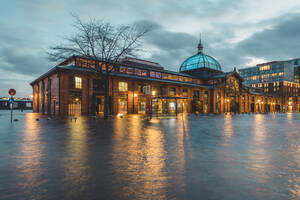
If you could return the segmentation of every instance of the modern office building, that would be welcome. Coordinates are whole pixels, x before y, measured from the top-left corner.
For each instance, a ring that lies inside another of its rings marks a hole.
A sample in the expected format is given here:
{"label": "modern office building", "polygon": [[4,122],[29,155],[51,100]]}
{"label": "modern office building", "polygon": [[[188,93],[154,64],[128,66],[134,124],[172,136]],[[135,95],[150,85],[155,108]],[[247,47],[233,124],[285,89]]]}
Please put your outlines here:
{"label": "modern office building", "polygon": [[283,110],[288,111],[299,111],[300,107],[299,108],[300,80],[300,58],[295,59],[284,61],[275,61],[261,64],[251,67],[239,69],[239,73],[245,80],[244,84],[251,87],[256,88],[261,88],[264,92],[281,98],[283,105]]}
{"label": "modern office building", "polygon": [[[223,73],[220,63],[212,57],[203,53],[203,47],[200,41],[198,48],[198,52],[185,60],[180,67],[178,72],[166,70],[159,63],[127,57],[114,68],[109,77],[109,88],[108,92],[109,100],[109,111],[111,114],[126,113],[140,113],[144,114],[150,110],[153,115],[175,115],[178,113],[214,113],[235,112],[239,113],[256,112],[272,112],[281,110],[281,99],[270,94],[263,93],[260,89],[247,87],[243,83],[243,78],[235,71]],[[72,56],[49,71],[39,77],[31,83],[33,90],[33,110],[44,114],[59,115],[75,115],[79,114],[88,115],[101,114],[103,111],[105,91],[103,85],[103,81],[95,68],[97,62],[102,63],[102,60],[93,60],[78,56]]]}

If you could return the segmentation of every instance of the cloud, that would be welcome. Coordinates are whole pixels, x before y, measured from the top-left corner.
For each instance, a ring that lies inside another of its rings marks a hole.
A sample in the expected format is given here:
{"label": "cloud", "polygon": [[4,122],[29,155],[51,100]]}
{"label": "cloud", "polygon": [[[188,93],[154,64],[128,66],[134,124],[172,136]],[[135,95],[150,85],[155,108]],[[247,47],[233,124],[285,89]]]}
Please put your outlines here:
{"label": "cloud", "polygon": [[249,38],[239,43],[236,48],[242,50],[244,54],[255,57],[262,58],[269,60],[276,60],[292,58],[300,57],[300,39],[299,35],[300,29],[300,14],[292,14],[287,16],[276,19],[278,22],[274,27],[265,30],[254,34]]}
{"label": "cloud", "polygon": [[49,47],[62,42],[61,36],[70,35],[74,33],[73,20],[70,13],[74,12],[84,19],[94,18],[103,19],[114,24],[129,24],[135,22],[146,25],[150,25],[154,28],[144,39],[145,52],[140,57],[158,62],[167,69],[177,71],[184,60],[197,52],[197,44],[199,40],[199,33],[201,33],[205,53],[214,57],[220,62],[224,71],[228,71],[236,67],[243,67],[250,63],[263,60],[282,60],[291,58],[300,57],[300,50],[299,46],[300,38],[297,34],[300,30],[300,2],[293,0],[277,1],[271,0],[251,1],[243,0],[239,1],[225,0],[192,0],[183,2],[182,0],[157,0],[147,1],[129,0],[125,2],[114,0],[91,0],[87,1],[81,0],[68,0],[62,1],[58,0],[48,1],[31,0],[23,1],[12,0],[4,2],[0,8],[0,55],[0,71],[11,74],[18,81],[6,80],[0,75],[0,84],[4,87],[18,83],[19,90],[23,89],[23,95],[31,93],[29,82],[46,71],[55,64],[45,60],[45,50]]}

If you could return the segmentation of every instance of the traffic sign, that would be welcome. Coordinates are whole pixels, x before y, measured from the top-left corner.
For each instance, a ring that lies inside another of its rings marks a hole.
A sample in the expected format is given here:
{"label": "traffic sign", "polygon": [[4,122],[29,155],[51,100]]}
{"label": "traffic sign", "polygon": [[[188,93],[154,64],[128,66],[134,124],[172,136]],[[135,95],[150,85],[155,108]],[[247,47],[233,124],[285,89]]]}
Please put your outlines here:
{"label": "traffic sign", "polygon": [[9,89],[8,93],[10,94],[8,95],[14,96],[16,94],[16,90],[12,88],[10,89]]}
{"label": "traffic sign", "polygon": [[11,97],[8,102],[11,104],[15,103],[14,102],[14,99],[15,98]]}

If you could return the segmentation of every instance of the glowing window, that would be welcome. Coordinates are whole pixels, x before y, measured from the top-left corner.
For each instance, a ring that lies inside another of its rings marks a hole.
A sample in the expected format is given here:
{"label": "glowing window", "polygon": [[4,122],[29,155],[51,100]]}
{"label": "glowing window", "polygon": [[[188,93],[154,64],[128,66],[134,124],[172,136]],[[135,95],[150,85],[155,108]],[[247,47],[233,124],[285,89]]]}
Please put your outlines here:
{"label": "glowing window", "polygon": [[80,77],[75,77],[75,88],[81,89],[82,87],[82,78]]}
{"label": "glowing window", "polygon": [[124,92],[128,91],[128,86],[127,82],[119,82],[119,90],[120,92]]}

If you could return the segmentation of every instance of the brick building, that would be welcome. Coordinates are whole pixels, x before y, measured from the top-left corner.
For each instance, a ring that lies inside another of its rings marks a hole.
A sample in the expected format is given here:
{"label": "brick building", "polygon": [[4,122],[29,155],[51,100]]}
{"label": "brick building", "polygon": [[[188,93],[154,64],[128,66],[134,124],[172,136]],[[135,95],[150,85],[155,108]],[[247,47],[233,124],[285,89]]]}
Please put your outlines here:
{"label": "brick building", "polygon": [[[126,57],[110,75],[109,80],[109,110],[111,114],[126,113],[144,113],[150,109],[154,115],[175,115],[178,113],[191,113],[195,112],[204,113],[215,113],[234,112],[238,113],[257,112],[272,112],[281,110],[281,99],[273,95],[265,93],[261,89],[247,87],[243,83],[243,78],[235,71],[224,73],[221,69],[221,65],[212,57],[203,53],[203,47],[200,41],[198,48],[198,52],[184,61],[181,66],[179,72],[165,70],[159,63]],[[33,90],[33,110],[44,114],[57,115],[78,115],[76,114],[89,115],[99,114],[103,113],[104,91],[103,82],[95,69],[95,62],[101,62],[101,60],[92,60],[78,56],[72,56],[35,80],[31,83]]]}

